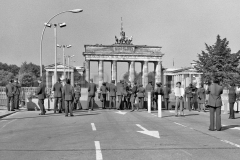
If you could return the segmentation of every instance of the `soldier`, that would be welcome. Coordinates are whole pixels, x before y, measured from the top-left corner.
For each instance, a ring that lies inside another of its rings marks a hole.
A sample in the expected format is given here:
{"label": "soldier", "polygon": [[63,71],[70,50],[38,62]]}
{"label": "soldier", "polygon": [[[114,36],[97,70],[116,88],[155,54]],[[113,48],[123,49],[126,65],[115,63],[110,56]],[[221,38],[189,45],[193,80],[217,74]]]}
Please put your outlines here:
{"label": "soldier", "polygon": [[[137,91],[138,87],[137,89],[137,84],[136,81],[131,89],[131,96],[130,100],[132,108],[131,112],[134,111],[135,106],[134,106],[137,95]],[[139,109],[138,104],[137,106],[137,112]]]}
{"label": "soldier", "polygon": [[38,96],[38,104],[40,107],[41,113],[38,115],[45,115],[46,113],[44,105],[44,99],[46,98],[45,87],[46,86],[42,83],[42,79],[41,76],[38,80],[39,85],[38,89],[36,93]]}
{"label": "soldier", "polygon": [[154,92],[154,101],[153,101],[156,111],[158,108],[158,95],[163,95],[162,83],[160,82],[156,83],[157,86]]}
{"label": "soldier", "polygon": [[[110,83],[108,87],[109,93],[109,101],[110,105],[109,103],[109,109],[115,108],[116,106],[116,93],[117,89],[115,85],[115,80],[112,80],[112,81],[111,85]],[[113,103],[113,107],[112,105]]]}
{"label": "soldier", "polygon": [[[63,86],[62,86],[60,78],[58,78],[58,81],[54,84],[53,88],[54,94],[54,113],[56,113],[57,109],[59,113],[62,113],[62,90]],[[59,108],[58,106],[59,104]]]}
{"label": "soldier", "polygon": [[162,90],[163,91],[163,95],[165,107],[168,111],[169,96],[169,95],[171,92],[170,88],[166,86],[168,85],[165,84]]}
{"label": "soldier", "polygon": [[14,88],[13,83],[12,85],[13,80],[10,80],[8,84],[6,85],[6,89],[7,103],[7,107],[8,111],[14,111]]}
{"label": "soldier", "polygon": [[96,84],[93,83],[93,79],[90,79],[90,82],[88,88],[88,108],[89,110],[93,110],[94,105],[94,101],[95,93],[97,90]]}
{"label": "soldier", "polygon": [[152,83],[152,81],[149,81],[149,82],[145,89],[145,98],[149,99],[148,98],[148,92],[150,92],[151,96],[151,103],[149,104],[152,104],[153,100],[153,93],[154,89]]}
{"label": "soldier", "polygon": [[73,86],[70,85],[70,79],[67,79],[66,83],[63,88],[63,95],[65,102],[65,117],[69,116],[68,115],[68,112],[70,112],[70,116],[73,116],[72,107],[73,109],[72,104],[74,97],[74,90]]}
{"label": "soldier", "polygon": [[185,90],[185,94],[187,98],[188,104],[188,108],[190,112],[192,109],[193,103],[194,105],[194,100],[195,88],[192,84],[191,82],[189,85]]}
{"label": "soldier", "polygon": [[21,91],[21,84],[20,86],[19,82],[17,77],[14,81],[13,85],[14,87],[14,109],[19,109],[19,100],[20,102],[19,98]]}
{"label": "soldier", "polygon": [[82,108],[80,100],[81,94],[81,88],[80,84],[76,84],[75,88],[74,89],[74,109],[76,109],[81,110]]}
{"label": "soldier", "polygon": [[103,82],[101,87],[100,88],[101,94],[102,108],[102,109],[106,109],[106,96],[108,89],[106,85],[106,82]]}
{"label": "soldier", "polygon": [[122,101],[123,89],[123,82],[121,79],[120,81],[117,85],[117,96],[118,100],[117,98],[118,105],[117,106],[117,110],[120,110],[121,108]]}
{"label": "soldier", "polygon": [[144,96],[145,92],[145,88],[144,90],[142,83],[140,86],[139,84],[139,87],[137,91],[137,93],[138,91],[137,96],[139,100],[139,108],[144,108],[144,100],[145,94]]}

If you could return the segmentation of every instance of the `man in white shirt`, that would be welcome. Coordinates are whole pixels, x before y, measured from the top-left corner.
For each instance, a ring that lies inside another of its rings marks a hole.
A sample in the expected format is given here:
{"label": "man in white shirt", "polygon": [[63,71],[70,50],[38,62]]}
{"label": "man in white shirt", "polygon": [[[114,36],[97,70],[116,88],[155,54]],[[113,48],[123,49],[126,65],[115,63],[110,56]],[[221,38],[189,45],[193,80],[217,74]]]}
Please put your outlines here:
{"label": "man in white shirt", "polygon": [[180,116],[184,116],[183,108],[183,104],[184,98],[183,100],[184,95],[184,91],[185,92],[183,88],[181,88],[181,82],[177,82],[176,84],[176,88],[174,90],[176,102],[175,109],[175,115],[177,118],[178,114],[178,109],[180,106]]}

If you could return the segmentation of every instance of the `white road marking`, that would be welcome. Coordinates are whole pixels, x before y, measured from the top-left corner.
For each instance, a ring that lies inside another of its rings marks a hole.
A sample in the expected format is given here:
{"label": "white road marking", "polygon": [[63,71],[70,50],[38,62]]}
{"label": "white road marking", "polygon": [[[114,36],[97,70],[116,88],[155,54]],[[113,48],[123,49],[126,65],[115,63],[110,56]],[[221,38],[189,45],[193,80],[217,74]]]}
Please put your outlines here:
{"label": "white road marking", "polygon": [[1,129],[8,125],[9,124],[17,120],[15,119],[7,123],[3,126],[0,128]]}
{"label": "white road marking", "polygon": [[156,138],[160,138],[159,133],[158,131],[150,131],[138,124],[135,125],[137,126],[143,130],[144,131],[137,131],[137,132],[151,136]]}
{"label": "white road marking", "polygon": [[124,115],[128,112],[117,111],[119,112],[114,112],[116,113]]}
{"label": "white road marking", "polygon": [[226,140],[221,140],[221,141],[232,145],[236,147],[240,148],[240,145],[234,143]]}
{"label": "white road marking", "polygon": [[91,123],[92,129],[94,131],[96,131],[96,128],[94,123]]}
{"label": "white road marking", "polygon": [[176,124],[184,127],[188,127],[186,126],[176,122],[173,122]]}
{"label": "white road marking", "polygon": [[100,142],[98,141],[93,141],[95,142],[96,154],[96,160],[103,160],[102,154],[100,146]]}
{"label": "white road marking", "polygon": [[193,155],[188,152],[184,150],[180,150],[187,154],[191,156]]}

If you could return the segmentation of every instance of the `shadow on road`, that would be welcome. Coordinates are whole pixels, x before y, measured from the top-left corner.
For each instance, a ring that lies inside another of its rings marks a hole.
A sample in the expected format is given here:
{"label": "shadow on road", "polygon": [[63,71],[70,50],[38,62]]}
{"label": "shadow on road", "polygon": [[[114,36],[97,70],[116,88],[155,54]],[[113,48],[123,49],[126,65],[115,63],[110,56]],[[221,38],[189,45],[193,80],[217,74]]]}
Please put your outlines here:
{"label": "shadow on road", "polygon": [[240,127],[240,125],[231,125],[227,126],[223,126],[221,129],[222,131],[226,130],[237,127]]}

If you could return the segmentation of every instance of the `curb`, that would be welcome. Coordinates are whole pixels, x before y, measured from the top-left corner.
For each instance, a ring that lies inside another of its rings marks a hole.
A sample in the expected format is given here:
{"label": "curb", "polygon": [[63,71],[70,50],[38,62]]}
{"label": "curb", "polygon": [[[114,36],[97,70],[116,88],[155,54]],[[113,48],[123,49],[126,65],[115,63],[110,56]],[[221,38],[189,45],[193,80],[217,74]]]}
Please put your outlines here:
{"label": "curb", "polygon": [[19,111],[13,111],[13,112],[5,114],[0,116],[0,120],[1,119],[5,117],[15,113]]}

